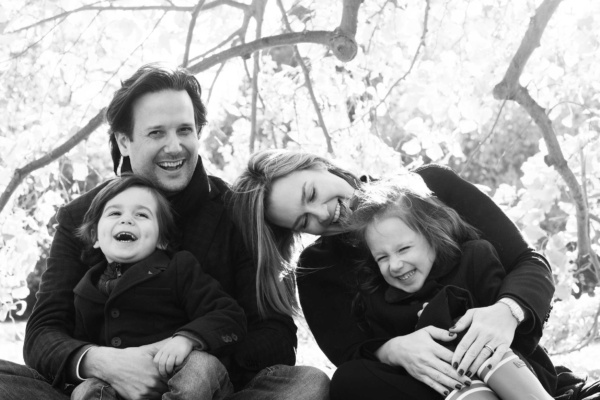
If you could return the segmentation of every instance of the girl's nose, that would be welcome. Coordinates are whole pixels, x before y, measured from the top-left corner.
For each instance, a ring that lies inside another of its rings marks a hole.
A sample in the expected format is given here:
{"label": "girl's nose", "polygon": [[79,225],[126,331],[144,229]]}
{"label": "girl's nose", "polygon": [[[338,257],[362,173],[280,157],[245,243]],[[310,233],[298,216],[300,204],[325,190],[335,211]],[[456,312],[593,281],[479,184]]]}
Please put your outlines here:
{"label": "girl's nose", "polygon": [[132,225],[132,222],[130,218],[126,217],[125,217],[120,220],[120,224],[125,224]]}
{"label": "girl's nose", "polygon": [[390,269],[395,272],[400,271],[403,267],[403,261],[396,257],[392,257],[390,261]]}

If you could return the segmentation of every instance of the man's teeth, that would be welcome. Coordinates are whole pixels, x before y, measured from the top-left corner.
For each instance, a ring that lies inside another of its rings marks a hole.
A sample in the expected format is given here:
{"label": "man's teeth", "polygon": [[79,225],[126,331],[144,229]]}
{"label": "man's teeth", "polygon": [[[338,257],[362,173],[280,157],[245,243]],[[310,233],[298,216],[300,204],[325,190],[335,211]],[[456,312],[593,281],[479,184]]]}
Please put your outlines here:
{"label": "man's teeth", "polygon": [[159,166],[164,169],[175,169],[180,168],[183,164],[184,161],[182,160],[178,160],[180,161],[165,161],[158,163]]}

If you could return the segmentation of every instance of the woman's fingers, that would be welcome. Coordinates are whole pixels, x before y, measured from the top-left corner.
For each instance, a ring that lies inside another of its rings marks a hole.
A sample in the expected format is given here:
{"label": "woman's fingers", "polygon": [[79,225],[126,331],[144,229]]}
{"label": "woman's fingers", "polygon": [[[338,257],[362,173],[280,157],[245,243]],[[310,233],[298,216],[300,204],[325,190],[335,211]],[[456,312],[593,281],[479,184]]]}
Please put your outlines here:
{"label": "woman's fingers", "polygon": [[450,392],[456,388],[462,388],[463,383],[455,379],[450,378],[448,375],[435,369],[430,367],[425,367],[423,373],[421,381],[442,395],[447,396]]}

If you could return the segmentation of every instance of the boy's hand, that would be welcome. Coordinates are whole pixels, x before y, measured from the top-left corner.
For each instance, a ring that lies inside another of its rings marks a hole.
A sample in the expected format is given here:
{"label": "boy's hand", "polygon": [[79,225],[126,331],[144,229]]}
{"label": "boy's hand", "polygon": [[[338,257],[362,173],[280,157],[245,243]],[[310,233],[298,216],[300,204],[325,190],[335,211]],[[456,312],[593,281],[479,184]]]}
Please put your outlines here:
{"label": "boy's hand", "polygon": [[189,354],[193,348],[194,342],[186,337],[182,336],[175,336],[167,341],[156,354],[153,360],[156,365],[161,376],[166,379],[171,375],[175,367],[180,365]]}

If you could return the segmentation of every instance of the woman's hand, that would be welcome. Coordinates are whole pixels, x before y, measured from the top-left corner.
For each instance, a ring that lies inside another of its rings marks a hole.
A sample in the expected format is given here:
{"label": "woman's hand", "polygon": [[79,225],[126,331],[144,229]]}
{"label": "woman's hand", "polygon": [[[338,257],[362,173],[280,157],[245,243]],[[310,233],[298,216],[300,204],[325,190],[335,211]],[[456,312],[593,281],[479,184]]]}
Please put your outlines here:
{"label": "woman's hand", "polygon": [[471,380],[459,376],[456,370],[451,367],[452,352],[433,340],[450,341],[455,339],[456,335],[447,331],[432,326],[428,326],[410,334],[393,338],[380,347],[375,353],[381,362],[394,366],[401,366],[413,377],[431,387],[442,395],[446,395],[458,385],[462,386],[467,381],[469,385]]}
{"label": "woman's hand", "polygon": [[468,330],[454,351],[451,362],[460,375],[464,374],[470,377],[474,376],[484,362],[489,366],[495,366],[509,349],[514,337],[517,326],[517,321],[512,315],[508,307],[498,302],[492,306],[469,309],[449,331],[454,333],[463,331],[468,328]]}

